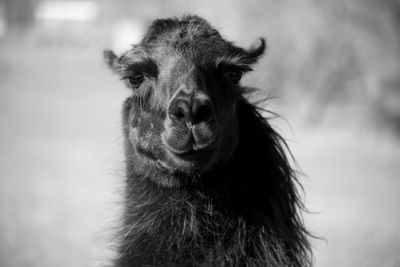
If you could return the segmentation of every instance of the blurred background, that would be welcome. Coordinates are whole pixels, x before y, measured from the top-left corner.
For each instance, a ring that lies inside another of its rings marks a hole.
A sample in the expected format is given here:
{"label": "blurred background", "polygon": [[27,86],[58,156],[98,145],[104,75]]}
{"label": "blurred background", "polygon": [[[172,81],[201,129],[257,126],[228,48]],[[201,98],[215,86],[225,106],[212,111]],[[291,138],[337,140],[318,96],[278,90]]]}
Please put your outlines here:
{"label": "blurred background", "polygon": [[120,53],[139,41],[152,19],[189,13],[202,15],[227,38],[246,48],[259,36],[267,37],[269,48],[267,54],[255,68],[254,72],[244,77],[243,84],[262,88],[260,94],[272,97],[266,107],[283,116],[270,121],[287,140],[302,171],[306,174],[300,178],[305,188],[305,203],[310,212],[304,217],[310,230],[324,240],[313,240],[316,266],[400,266],[400,0],[394,0],[285,0],[277,1],[235,0],[169,1],[99,0],[65,1],[37,0],[0,0],[0,266],[10,267],[37,266],[102,266],[112,254],[110,237],[118,220],[123,172],[122,142],[120,112],[122,102],[130,93],[102,62],[102,49],[111,48]]}

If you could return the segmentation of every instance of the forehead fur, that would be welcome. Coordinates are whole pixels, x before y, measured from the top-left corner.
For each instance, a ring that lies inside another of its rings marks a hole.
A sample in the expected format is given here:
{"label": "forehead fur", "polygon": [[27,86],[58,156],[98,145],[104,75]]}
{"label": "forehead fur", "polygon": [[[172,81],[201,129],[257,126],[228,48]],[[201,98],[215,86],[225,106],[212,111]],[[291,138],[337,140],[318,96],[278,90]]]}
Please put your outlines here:
{"label": "forehead fur", "polygon": [[212,27],[206,20],[196,16],[184,16],[181,20],[174,18],[155,20],[150,27],[142,41],[141,45],[146,49],[153,52],[159,50],[164,52],[169,50],[178,52],[187,59],[190,59],[204,65],[208,63],[214,64],[223,61],[232,61],[233,64],[239,64],[245,54],[244,50],[223,39],[217,30]]}
{"label": "forehead fur", "polygon": [[178,37],[187,39],[206,38],[217,38],[221,39],[220,34],[205,20],[199,17],[195,16],[185,16],[180,20],[176,18],[159,19],[155,20],[149,28],[145,37],[143,40],[142,44],[146,44],[151,43],[158,41],[164,41],[173,40]]}

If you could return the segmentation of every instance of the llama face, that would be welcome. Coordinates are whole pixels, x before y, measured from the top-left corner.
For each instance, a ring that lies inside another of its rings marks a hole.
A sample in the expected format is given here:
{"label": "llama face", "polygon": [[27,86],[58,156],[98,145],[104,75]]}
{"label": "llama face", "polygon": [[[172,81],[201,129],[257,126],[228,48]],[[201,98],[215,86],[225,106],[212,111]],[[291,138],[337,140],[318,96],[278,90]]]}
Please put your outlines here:
{"label": "llama face", "polygon": [[155,21],[151,26],[141,44],[134,46],[120,57],[115,56],[110,50],[105,53],[106,61],[121,77],[128,87],[132,89],[132,96],[125,102],[124,115],[125,136],[138,160],[141,160],[141,167],[145,162],[150,169],[156,168],[165,172],[186,174],[206,172],[217,162],[227,160],[234,150],[238,141],[238,123],[236,115],[236,102],[240,94],[239,80],[242,74],[250,69],[249,65],[254,62],[264,49],[264,42],[258,47],[249,51],[236,47],[222,39],[220,35],[203,20],[196,17],[189,17],[185,20],[180,21],[172,19]]}
{"label": "llama face", "polygon": [[[197,64],[177,54],[172,54],[168,59],[163,56],[162,61],[154,56],[133,64],[128,64],[134,60],[125,56],[126,68],[123,72],[123,78],[133,92],[129,102],[129,109],[125,110],[127,118],[128,137],[138,156],[147,161],[151,161],[170,171],[191,172],[206,171],[217,161],[228,157],[235,147],[238,138],[235,105],[237,93],[237,88],[226,74],[224,69],[218,68],[214,62],[211,66]],[[157,67],[156,71],[146,73],[144,69],[150,69],[152,65]]]}

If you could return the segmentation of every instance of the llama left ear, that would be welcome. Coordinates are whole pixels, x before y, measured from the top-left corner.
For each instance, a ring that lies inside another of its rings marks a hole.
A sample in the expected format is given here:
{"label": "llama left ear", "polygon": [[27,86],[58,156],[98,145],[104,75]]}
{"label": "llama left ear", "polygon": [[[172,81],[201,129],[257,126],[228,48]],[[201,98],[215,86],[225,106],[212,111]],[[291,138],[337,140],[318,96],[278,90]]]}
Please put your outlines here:
{"label": "llama left ear", "polygon": [[246,59],[248,62],[248,64],[252,64],[256,63],[259,59],[264,53],[266,48],[266,42],[264,38],[259,38],[256,42],[252,44],[250,48],[246,51]]}
{"label": "llama left ear", "polygon": [[103,53],[103,56],[106,63],[114,72],[118,72],[120,68],[120,65],[119,60],[117,56],[113,51],[109,50],[105,50]]}

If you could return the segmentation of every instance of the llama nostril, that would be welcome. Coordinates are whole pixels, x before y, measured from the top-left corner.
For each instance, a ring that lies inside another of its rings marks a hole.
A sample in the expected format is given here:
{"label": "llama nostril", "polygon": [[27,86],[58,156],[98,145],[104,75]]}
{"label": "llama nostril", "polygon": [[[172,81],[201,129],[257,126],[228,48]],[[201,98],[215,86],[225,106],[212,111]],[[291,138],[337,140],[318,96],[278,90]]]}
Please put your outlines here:
{"label": "llama nostril", "polygon": [[169,109],[169,115],[171,119],[183,122],[184,121],[189,119],[190,115],[190,109],[186,102],[182,100],[178,100],[171,105]]}
{"label": "llama nostril", "polygon": [[180,107],[178,107],[176,111],[172,114],[175,118],[179,120],[183,120],[186,117],[184,109],[183,109]]}
{"label": "llama nostril", "polygon": [[206,101],[204,102],[200,102],[194,105],[193,110],[193,124],[197,124],[208,120],[212,117],[213,111],[212,106],[210,101]]}
{"label": "llama nostril", "polygon": [[207,121],[211,118],[213,113],[213,109],[211,103],[208,99],[196,99],[191,103],[190,103],[184,99],[177,99],[172,102],[169,108],[169,116],[172,120],[181,122],[186,123],[196,124]]}

